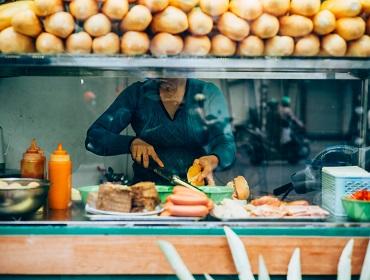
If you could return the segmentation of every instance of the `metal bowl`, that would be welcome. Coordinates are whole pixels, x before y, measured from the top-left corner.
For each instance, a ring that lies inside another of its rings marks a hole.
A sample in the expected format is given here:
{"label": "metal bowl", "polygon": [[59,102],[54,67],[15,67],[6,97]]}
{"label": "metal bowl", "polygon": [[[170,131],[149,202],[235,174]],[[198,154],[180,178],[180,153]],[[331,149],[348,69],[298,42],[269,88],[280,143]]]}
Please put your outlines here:
{"label": "metal bowl", "polygon": [[[9,185],[13,183],[19,183],[21,186],[13,186],[1,187],[0,183],[0,216],[3,217],[22,216],[29,215],[37,211],[46,201],[50,185],[48,181],[44,180],[29,178],[0,178],[0,181],[5,182]],[[39,184],[38,186],[29,186],[27,185],[32,182],[35,182]]]}

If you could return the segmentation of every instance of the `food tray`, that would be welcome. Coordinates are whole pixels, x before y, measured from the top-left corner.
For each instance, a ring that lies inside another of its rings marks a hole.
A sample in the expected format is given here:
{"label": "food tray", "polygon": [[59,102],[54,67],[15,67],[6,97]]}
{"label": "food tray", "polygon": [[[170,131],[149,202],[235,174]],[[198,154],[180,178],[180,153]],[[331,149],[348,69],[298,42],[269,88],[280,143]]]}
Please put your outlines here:
{"label": "food tray", "polygon": [[299,217],[276,217],[278,218],[270,217],[257,217],[237,218],[225,218],[219,217],[215,215],[211,212],[210,215],[211,216],[216,219],[225,222],[242,222],[249,221],[253,222],[260,221],[284,222],[291,221],[298,222],[303,221],[301,222],[313,221],[318,222],[322,221],[326,221],[330,216],[309,216],[303,217],[305,216]]}
{"label": "food tray", "polygon": [[112,215],[108,215],[86,214],[87,218],[93,221],[129,221],[133,222],[137,221],[160,222],[175,222],[198,221],[202,219],[199,217],[180,217],[158,216],[154,215],[150,216],[126,216]]}
{"label": "food tray", "polygon": [[149,216],[157,215],[163,211],[164,210],[163,208],[159,208],[153,211],[144,212],[134,213],[127,213],[110,211],[106,211],[97,209],[87,204],[86,203],[85,210],[87,213],[110,216],[134,217]]}

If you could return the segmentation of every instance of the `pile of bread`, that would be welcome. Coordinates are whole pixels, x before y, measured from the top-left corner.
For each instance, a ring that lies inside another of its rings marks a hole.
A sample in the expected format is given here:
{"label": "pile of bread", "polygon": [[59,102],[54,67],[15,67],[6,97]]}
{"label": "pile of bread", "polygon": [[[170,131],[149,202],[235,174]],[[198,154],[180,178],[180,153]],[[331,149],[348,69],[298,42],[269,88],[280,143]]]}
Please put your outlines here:
{"label": "pile of bread", "polygon": [[202,56],[210,55],[219,56],[291,56],[357,56],[366,57],[370,56],[370,0],[327,0],[323,2],[319,0],[99,0],[35,0],[33,1],[20,1],[0,6],[0,51],[6,53],[24,53],[36,51],[42,53],[86,53],[138,55],[151,54],[157,56],[179,55]]}
{"label": "pile of bread", "polygon": [[130,212],[142,212],[153,211],[161,203],[154,183],[150,182],[141,182],[129,187],[117,184],[109,183],[110,182],[100,185],[98,192],[89,193],[87,204],[100,210],[129,213]]}

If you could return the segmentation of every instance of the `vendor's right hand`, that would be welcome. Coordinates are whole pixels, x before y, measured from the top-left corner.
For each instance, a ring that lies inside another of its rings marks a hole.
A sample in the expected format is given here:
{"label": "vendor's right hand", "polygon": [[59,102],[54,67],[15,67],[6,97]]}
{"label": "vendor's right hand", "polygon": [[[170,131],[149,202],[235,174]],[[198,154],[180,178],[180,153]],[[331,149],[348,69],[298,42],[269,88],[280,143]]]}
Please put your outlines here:
{"label": "vendor's right hand", "polygon": [[130,149],[132,157],[137,163],[141,164],[146,168],[148,168],[150,159],[148,158],[150,157],[161,167],[163,168],[164,166],[163,162],[161,160],[158,156],[153,146],[147,143],[141,139],[140,138],[136,138],[132,141]]}

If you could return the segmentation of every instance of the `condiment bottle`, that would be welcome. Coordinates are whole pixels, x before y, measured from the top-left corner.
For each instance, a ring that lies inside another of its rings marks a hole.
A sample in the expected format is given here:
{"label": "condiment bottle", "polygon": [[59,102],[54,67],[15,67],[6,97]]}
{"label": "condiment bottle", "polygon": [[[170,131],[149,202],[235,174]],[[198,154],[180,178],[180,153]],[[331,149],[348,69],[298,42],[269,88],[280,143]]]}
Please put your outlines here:
{"label": "condiment bottle", "polygon": [[23,157],[21,161],[21,177],[24,178],[34,178],[43,179],[45,174],[45,164],[46,160],[43,151],[38,147],[35,139],[33,139],[31,143],[31,144],[27,150],[23,155]]}
{"label": "condiment bottle", "polygon": [[72,163],[69,154],[63,149],[62,144],[58,144],[58,148],[51,154],[49,164],[49,169],[48,173],[49,175],[50,187],[48,197],[49,208],[54,209],[68,209],[71,198],[72,182]]}

